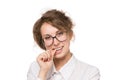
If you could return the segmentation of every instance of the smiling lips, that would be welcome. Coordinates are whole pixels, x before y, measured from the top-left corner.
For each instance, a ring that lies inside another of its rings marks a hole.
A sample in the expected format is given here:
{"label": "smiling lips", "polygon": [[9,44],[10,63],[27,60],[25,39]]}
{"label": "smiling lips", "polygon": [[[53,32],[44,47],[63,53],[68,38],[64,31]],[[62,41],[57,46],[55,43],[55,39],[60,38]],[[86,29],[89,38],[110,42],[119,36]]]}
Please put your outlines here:
{"label": "smiling lips", "polygon": [[63,46],[61,47],[55,48],[56,52],[55,53],[57,54],[61,52],[63,48]]}

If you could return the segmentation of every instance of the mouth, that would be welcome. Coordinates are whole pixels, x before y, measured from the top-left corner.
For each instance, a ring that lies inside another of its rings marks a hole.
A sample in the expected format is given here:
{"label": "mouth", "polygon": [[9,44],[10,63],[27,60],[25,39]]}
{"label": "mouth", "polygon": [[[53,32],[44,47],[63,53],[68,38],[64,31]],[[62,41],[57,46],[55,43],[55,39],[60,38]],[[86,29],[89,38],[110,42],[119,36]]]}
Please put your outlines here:
{"label": "mouth", "polygon": [[57,51],[55,53],[57,54],[62,52],[63,46],[55,48],[53,48]]}
{"label": "mouth", "polygon": [[55,48],[56,51],[60,50],[64,47],[63,46],[61,47]]}

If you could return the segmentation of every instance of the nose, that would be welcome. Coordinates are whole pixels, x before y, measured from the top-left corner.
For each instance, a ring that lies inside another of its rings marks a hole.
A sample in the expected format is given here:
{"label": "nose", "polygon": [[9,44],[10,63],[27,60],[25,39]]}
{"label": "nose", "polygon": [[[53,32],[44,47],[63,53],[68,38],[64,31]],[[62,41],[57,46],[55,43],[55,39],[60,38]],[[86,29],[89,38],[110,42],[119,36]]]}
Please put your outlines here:
{"label": "nose", "polygon": [[55,37],[53,39],[53,45],[57,46],[59,43],[58,39]]}

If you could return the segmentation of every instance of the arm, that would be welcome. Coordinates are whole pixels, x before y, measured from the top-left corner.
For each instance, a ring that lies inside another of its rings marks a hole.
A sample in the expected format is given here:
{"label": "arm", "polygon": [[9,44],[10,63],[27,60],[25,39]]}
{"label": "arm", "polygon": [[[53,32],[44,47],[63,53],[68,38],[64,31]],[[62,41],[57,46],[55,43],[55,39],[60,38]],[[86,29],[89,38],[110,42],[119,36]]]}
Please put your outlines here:
{"label": "arm", "polygon": [[37,62],[32,63],[28,72],[27,76],[27,80],[46,80],[47,75],[49,70],[51,69],[53,62],[53,58],[55,51],[56,50],[49,52],[46,53],[46,52],[41,53],[37,58]]}
{"label": "arm", "polygon": [[48,51],[44,52],[37,57],[37,61],[39,65],[40,69],[39,71],[38,78],[43,79],[41,80],[46,80],[47,76],[47,75],[53,64],[53,58],[56,50],[51,50],[53,49],[49,50],[46,50]]}

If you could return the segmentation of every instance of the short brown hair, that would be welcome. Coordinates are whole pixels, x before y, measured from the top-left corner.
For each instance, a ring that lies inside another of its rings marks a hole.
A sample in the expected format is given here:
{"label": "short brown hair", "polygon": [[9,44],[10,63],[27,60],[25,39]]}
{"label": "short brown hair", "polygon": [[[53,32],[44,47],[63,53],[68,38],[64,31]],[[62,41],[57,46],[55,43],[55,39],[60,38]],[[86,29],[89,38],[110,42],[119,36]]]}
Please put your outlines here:
{"label": "short brown hair", "polygon": [[43,14],[41,18],[36,21],[33,27],[33,37],[36,42],[39,46],[40,47],[45,50],[46,50],[45,46],[44,45],[41,33],[40,29],[41,29],[42,24],[46,22],[47,23],[48,23],[56,28],[60,30],[65,30],[69,32],[73,31],[72,30],[73,24],[70,18],[68,16],[67,17],[63,11],[55,10],[57,9],[51,9],[53,10],[49,10]]}

